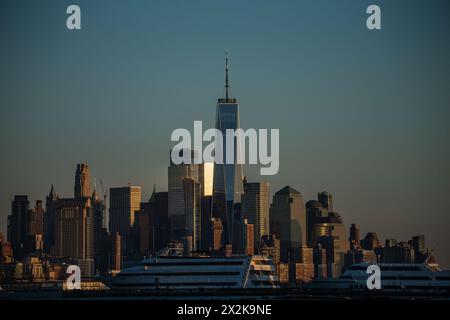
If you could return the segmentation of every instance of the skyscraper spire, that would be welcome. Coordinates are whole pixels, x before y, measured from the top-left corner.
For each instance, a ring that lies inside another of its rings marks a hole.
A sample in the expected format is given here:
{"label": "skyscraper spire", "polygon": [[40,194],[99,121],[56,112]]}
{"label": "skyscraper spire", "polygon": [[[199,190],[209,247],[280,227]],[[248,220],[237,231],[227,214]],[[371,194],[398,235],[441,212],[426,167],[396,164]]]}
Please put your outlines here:
{"label": "skyscraper spire", "polygon": [[229,90],[228,73],[228,68],[229,70],[228,61],[228,51],[226,51],[226,68],[225,81],[226,97],[225,97],[227,101],[229,99],[229,95],[228,88]]}

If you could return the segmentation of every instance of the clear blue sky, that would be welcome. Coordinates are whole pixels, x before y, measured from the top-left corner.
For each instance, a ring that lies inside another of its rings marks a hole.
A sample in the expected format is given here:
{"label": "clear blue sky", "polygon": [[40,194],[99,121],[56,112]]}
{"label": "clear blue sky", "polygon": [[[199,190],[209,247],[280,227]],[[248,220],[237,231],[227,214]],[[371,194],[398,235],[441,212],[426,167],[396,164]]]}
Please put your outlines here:
{"label": "clear blue sky", "polygon": [[[327,190],[335,196],[335,208],[344,218],[346,225],[357,223],[364,233],[375,230],[380,237],[406,240],[417,234],[425,234],[428,246],[434,248],[440,263],[450,268],[450,211],[448,201],[450,186],[450,26],[448,1],[349,1],[172,1],[3,1],[0,6],[0,232],[6,232],[6,220],[14,194],[28,194],[32,200],[44,199],[52,183],[62,196],[72,196],[76,163],[89,163],[93,177],[101,178],[108,187],[131,183],[143,186],[144,199],[148,198],[155,182],[158,190],[165,190],[171,131],[176,128],[192,128],[193,120],[203,120],[205,127],[214,125],[216,99],[223,94],[223,59],[226,48],[230,51],[232,92],[240,102],[242,128],[280,128],[281,159],[279,175],[259,178],[257,168],[245,168],[250,180],[269,180],[273,192],[288,184],[302,192],[306,201],[315,197],[317,192]],[[366,9],[369,4],[379,4],[382,11],[382,31],[370,31],[365,27]],[[82,30],[74,32],[66,30],[66,6],[77,3],[82,9]]]}

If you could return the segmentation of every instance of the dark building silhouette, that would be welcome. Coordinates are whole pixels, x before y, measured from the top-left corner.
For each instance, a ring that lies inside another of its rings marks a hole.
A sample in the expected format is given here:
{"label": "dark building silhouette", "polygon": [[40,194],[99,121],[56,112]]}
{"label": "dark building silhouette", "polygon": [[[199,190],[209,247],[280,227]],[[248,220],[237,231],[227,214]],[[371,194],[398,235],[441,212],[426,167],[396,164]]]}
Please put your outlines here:
{"label": "dark building silhouette", "polygon": [[126,236],[134,225],[135,219],[135,212],[140,210],[141,196],[141,186],[126,186],[124,187],[118,187],[110,188],[110,204],[109,209],[110,217],[109,221],[111,234],[119,233],[122,236]]}
{"label": "dark building silhouette", "polygon": [[34,235],[38,234],[43,235],[44,231],[44,211],[41,200],[37,200],[34,209],[32,209],[28,210],[27,223],[27,230],[26,234],[29,235]]}
{"label": "dark building silhouette", "polygon": [[428,258],[428,254],[427,249],[425,243],[425,236],[423,235],[417,235],[419,236],[414,236],[410,242],[410,244],[412,247],[414,251],[415,262],[418,263],[423,263]]}
{"label": "dark building silhouette", "polygon": [[186,237],[188,237],[189,249],[184,252],[191,252],[195,251],[200,250],[202,241],[201,226],[202,222],[201,217],[202,213],[201,212],[202,184],[191,178],[183,178],[184,204],[185,219],[186,233]]}
{"label": "dark building silhouette", "polygon": [[270,221],[269,220],[269,206],[270,198],[269,191],[269,183],[265,182],[248,182],[244,179],[244,193],[241,197],[242,201],[241,206],[241,219],[237,222],[241,223],[244,219],[248,220],[248,223],[253,225],[254,229],[254,241],[255,245],[259,246],[262,235],[268,235],[270,231],[269,228]]}
{"label": "dark building silhouette", "polygon": [[212,203],[213,197],[211,196],[204,196],[203,198],[202,196],[201,213],[202,211],[201,218],[202,221],[201,224],[202,243],[201,248],[204,252],[210,250],[211,246],[211,240],[210,242],[211,236],[210,236],[212,213],[212,208],[213,210]]}
{"label": "dark building silhouette", "polygon": [[407,243],[402,241],[398,243],[393,246],[386,246],[381,249],[381,263],[414,263],[415,259],[414,254],[414,249]]}
{"label": "dark building silhouette", "polygon": [[322,248],[322,246],[320,243],[313,247],[313,256],[314,272],[314,276],[320,278],[326,278],[328,277],[327,270],[327,253],[326,249]]}
{"label": "dark building silhouette", "polygon": [[368,232],[365,237],[365,238],[360,241],[361,248],[365,250],[373,250],[378,247],[380,246],[380,242],[378,236],[375,232]]}
{"label": "dark building silhouette", "polygon": [[318,193],[318,201],[322,204],[323,208],[327,209],[330,212],[334,211],[333,210],[333,198],[331,194],[326,191],[324,191]]}
{"label": "dark building silhouette", "polygon": [[54,186],[52,185],[49,193],[46,197],[45,211],[44,216],[44,252],[48,254],[51,252],[51,249],[54,244],[55,238],[55,219],[57,204],[59,197],[55,191]]}
{"label": "dark building silhouette", "polygon": [[355,225],[357,224],[351,224],[350,231],[350,235],[349,239],[350,249],[359,249],[360,245],[360,233],[359,228]]}
{"label": "dark building silhouette", "polygon": [[96,272],[103,273],[108,271],[109,262],[108,259],[111,254],[110,245],[110,238],[107,229],[105,228],[106,212],[106,207],[104,199],[106,200],[106,196],[102,199],[96,191],[94,190],[91,197],[91,201],[93,220],[94,255],[94,269]]}
{"label": "dark building silhouette", "polygon": [[24,249],[24,244],[26,239],[27,233],[27,227],[28,223],[27,220],[29,209],[29,203],[28,196],[24,195],[16,195],[12,203],[12,213],[8,217],[8,241],[10,242],[16,259],[22,260],[25,254]]}
{"label": "dark building silhouette", "polygon": [[314,225],[317,219],[323,217],[328,217],[328,209],[324,208],[321,202],[315,200],[311,200],[306,203],[306,209],[307,241],[307,246],[312,247],[315,242]]}
{"label": "dark building silhouette", "polygon": [[141,203],[141,209],[137,216],[137,222],[139,230],[139,251],[141,255],[148,256],[157,252],[167,246],[169,239],[170,227],[169,229],[168,208],[168,192],[157,192],[154,190],[148,202]]}
{"label": "dark building silhouette", "polygon": [[369,250],[352,249],[347,252],[344,257],[344,270],[351,265],[357,263],[368,262],[372,264],[374,264],[378,262],[377,257],[374,251],[370,250]]}
{"label": "dark building silhouette", "polygon": [[112,239],[112,258],[111,269],[114,270],[121,270],[122,262],[122,247],[121,249],[122,242],[120,234],[116,232],[113,236]]}

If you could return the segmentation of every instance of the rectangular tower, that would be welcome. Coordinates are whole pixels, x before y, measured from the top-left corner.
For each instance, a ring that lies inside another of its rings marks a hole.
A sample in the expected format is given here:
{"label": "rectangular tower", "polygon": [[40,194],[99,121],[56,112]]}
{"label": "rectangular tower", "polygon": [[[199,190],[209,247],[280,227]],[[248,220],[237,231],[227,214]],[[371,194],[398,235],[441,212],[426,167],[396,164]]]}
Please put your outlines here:
{"label": "rectangular tower", "polygon": [[244,182],[244,193],[242,196],[242,208],[241,206],[242,219],[247,219],[249,224],[253,224],[254,228],[254,243],[257,248],[260,244],[262,235],[269,235],[269,183],[265,182],[258,182],[250,183]]}
{"label": "rectangular tower", "polygon": [[109,210],[110,216],[110,233],[112,234],[119,233],[122,237],[127,236],[135,221],[135,212],[140,210],[141,196],[141,186],[127,186],[125,187],[120,187],[110,188],[110,206]]}
{"label": "rectangular tower", "polygon": [[303,198],[300,192],[288,186],[275,193],[270,211],[271,226],[271,230],[280,241],[281,248],[281,262],[288,262],[288,257],[294,255],[294,260],[300,260],[300,247],[306,244],[306,216]]}

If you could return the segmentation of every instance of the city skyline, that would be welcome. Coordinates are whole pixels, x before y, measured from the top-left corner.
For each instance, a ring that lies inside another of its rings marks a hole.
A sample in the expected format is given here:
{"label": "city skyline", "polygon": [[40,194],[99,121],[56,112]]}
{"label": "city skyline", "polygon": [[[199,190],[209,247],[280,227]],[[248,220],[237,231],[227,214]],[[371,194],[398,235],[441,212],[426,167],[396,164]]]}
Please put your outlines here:
{"label": "city skyline", "polygon": [[[269,4],[257,8],[231,1],[228,10],[235,12],[237,24],[227,29],[219,25],[227,19],[220,4],[168,5],[156,9],[149,5],[147,21],[134,5],[125,12],[137,17],[133,24],[122,20],[122,6],[116,2],[110,18],[101,17],[98,5],[80,1],[86,12],[85,27],[79,35],[70,35],[59,25],[63,18],[42,20],[42,9],[30,3],[40,22],[33,32],[27,29],[29,15],[17,12],[17,21],[12,21],[2,8],[0,15],[4,27],[0,31],[2,41],[9,39],[6,31],[9,27],[20,35],[0,54],[2,71],[0,82],[5,91],[1,98],[1,146],[3,151],[0,190],[0,232],[6,235],[6,216],[10,214],[13,195],[28,194],[31,201],[43,200],[52,183],[60,196],[71,196],[73,188],[73,168],[78,163],[86,163],[92,168],[91,179],[103,180],[108,188],[132,183],[143,187],[143,201],[149,199],[154,183],[159,191],[167,191],[167,169],[170,131],[199,119],[214,127],[214,101],[223,94],[223,51],[229,47],[233,69],[233,95],[239,96],[242,127],[280,127],[281,154],[280,173],[274,177],[259,177],[255,168],[245,166],[249,181],[269,181],[271,194],[287,185],[299,190],[307,202],[323,189],[331,192],[348,229],[351,223],[357,223],[364,234],[375,230],[381,238],[408,239],[415,234],[426,234],[428,246],[434,249],[439,263],[450,267],[447,228],[450,220],[445,201],[450,179],[448,169],[449,155],[449,95],[444,86],[450,79],[448,56],[450,46],[443,40],[449,33],[448,23],[438,9],[447,7],[443,3],[425,10],[422,3],[411,2],[413,16],[424,15],[437,18],[425,25],[394,24],[388,13],[384,19],[386,31],[375,36],[357,28],[361,18],[355,13],[366,4],[344,3],[346,14],[333,16],[335,4],[326,4],[325,9],[309,2],[298,5],[286,3],[273,13]],[[195,11],[201,5],[218,12],[217,21],[210,29],[194,36],[193,32],[213,21]],[[140,31],[155,38],[160,46],[151,46],[143,35],[127,41],[126,34]],[[249,15],[278,21],[276,34]],[[401,18],[402,3],[387,4],[383,7]],[[114,19],[122,22],[114,31],[124,30],[113,36],[108,30]],[[50,16],[58,14],[59,6],[44,6]],[[413,35],[429,47],[423,48],[407,37]],[[322,36],[316,28],[324,28],[335,37]],[[188,27],[182,32],[176,18],[182,18]],[[356,39],[362,49],[346,47]],[[194,43],[178,51],[174,49],[190,40]],[[97,49],[100,53],[83,61],[84,54],[91,54]],[[161,20],[167,12],[173,12],[166,24]],[[224,36],[225,43],[215,43],[212,38]],[[331,30],[334,23],[343,23],[338,31]],[[240,27],[247,31],[243,35],[235,36]],[[300,17],[287,13],[294,8]],[[274,45],[264,46],[266,37]],[[253,39],[252,43],[246,45],[246,37]],[[320,21],[313,23],[308,14]],[[117,42],[126,44],[116,49]],[[208,48],[203,42],[215,44]],[[308,46],[301,39],[309,40]]]}

